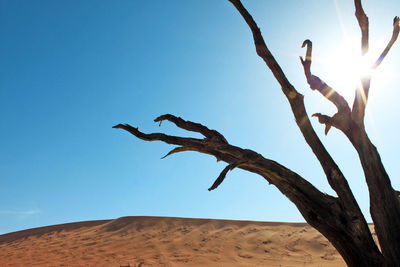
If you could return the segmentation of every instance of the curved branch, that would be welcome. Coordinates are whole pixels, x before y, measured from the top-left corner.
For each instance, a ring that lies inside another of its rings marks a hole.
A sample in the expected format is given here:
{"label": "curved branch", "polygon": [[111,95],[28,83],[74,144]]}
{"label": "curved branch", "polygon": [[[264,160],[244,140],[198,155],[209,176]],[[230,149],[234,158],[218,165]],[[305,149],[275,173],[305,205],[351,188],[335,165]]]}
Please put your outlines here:
{"label": "curved branch", "polygon": [[173,149],[160,159],[163,159],[173,154],[186,151],[190,151],[194,149],[190,149],[192,148],[185,146],[187,147],[177,147]]}
{"label": "curved branch", "polygon": [[227,143],[227,142],[223,135],[221,134],[215,130],[211,130],[204,126],[200,124],[191,122],[190,121],[186,121],[179,117],[170,114],[166,114],[156,118],[154,121],[156,122],[160,122],[160,127],[162,122],[162,121],[167,120],[173,123],[179,127],[186,130],[200,133],[207,138],[214,140],[223,142]]}
{"label": "curved branch", "polygon": [[306,57],[305,61],[301,56],[300,58],[308,84],[309,84],[311,89],[319,91],[322,95],[334,104],[337,108],[339,112],[343,112],[350,113],[350,109],[346,100],[336,91],[319,78],[311,73],[312,53],[312,42],[308,39],[303,42],[302,47],[307,47],[306,53]]}
{"label": "curved branch", "polygon": [[400,20],[400,18],[396,16],[394,19],[393,24],[393,31],[391,39],[384,50],[379,57],[375,63],[372,67],[372,69],[376,69],[382,62],[397,39],[399,34],[400,28],[399,24]]}
{"label": "curved branch", "polygon": [[[220,175],[215,185],[220,184],[228,171],[236,167],[256,173],[264,177],[269,183],[273,184],[287,196],[297,202],[295,198],[306,198],[318,202],[317,199],[322,198],[328,199],[329,205],[336,201],[336,198],[330,196],[322,193],[303,178],[281,165],[271,160],[265,158],[259,154],[251,150],[230,145],[224,138],[225,141],[220,141],[213,139],[200,139],[167,135],[162,133],[154,133],[146,134],[133,127],[128,124],[118,124],[112,128],[122,129],[143,140],[148,141],[162,141],[169,144],[180,145],[167,154],[191,150],[206,154],[212,155],[228,163],[229,164]],[[191,131],[197,131],[206,127],[200,124],[186,121],[187,124],[175,124],[184,130],[188,123],[192,126]],[[167,115],[171,118],[178,118],[172,115]],[[295,187],[299,190],[294,190]]]}
{"label": "curved branch", "polygon": [[316,117],[317,117],[320,124],[325,124],[325,135],[327,135],[331,127],[334,123],[332,117],[327,116],[320,113],[316,113],[311,116]]}
{"label": "curved branch", "polygon": [[318,118],[318,120],[321,124],[325,124],[325,134],[326,136],[332,126],[336,128],[341,130],[350,140],[352,137],[351,133],[357,130],[358,129],[351,121],[350,115],[348,113],[338,111],[340,112],[335,113],[332,117],[318,113],[313,114],[312,116]]}
{"label": "curved branch", "polygon": [[129,132],[138,138],[143,140],[146,141],[153,141],[157,140],[162,141],[169,144],[181,145],[181,146],[189,144],[194,144],[199,141],[201,141],[200,139],[190,138],[172,136],[163,134],[164,133],[158,133],[146,134],[142,132],[136,127],[132,127],[131,125],[127,124],[119,124],[112,127],[113,128],[118,129],[122,129]]}
{"label": "curved branch", "polygon": [[227,172],[232,170],[241,164],[245,163],[247,161],[239,161],[228,165],[224,169],[220,174],[216,180],[213,184],[208,190],[211,191],[217,188],[224,180],[227,174]]}
{"label": "curved branch", "polygon": [[300,56],[300,58],[303,64],[303,62],[309,62],[311,66],[312,54],[312,44],[311,40],[307,39],[303,42],[302,47],[302,48],[306,47],[306,54],[305,61]]}

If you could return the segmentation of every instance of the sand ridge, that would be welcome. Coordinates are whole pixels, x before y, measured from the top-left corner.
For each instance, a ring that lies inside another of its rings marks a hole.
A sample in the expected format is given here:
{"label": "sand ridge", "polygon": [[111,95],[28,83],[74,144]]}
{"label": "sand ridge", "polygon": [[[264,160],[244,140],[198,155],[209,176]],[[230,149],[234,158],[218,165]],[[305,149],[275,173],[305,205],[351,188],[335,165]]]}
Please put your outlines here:
{"label": "sand ridge", "polygon": [[305,223],[287,223],[183,218],[135,216],[137,217],[124,217],[114,220],[92,221],[49,226],[0,235],[0,266],[133,266],[143,262],[142,267],[153,266],[303,266],[345,266],[344,261],[328,241],[314,229]]}

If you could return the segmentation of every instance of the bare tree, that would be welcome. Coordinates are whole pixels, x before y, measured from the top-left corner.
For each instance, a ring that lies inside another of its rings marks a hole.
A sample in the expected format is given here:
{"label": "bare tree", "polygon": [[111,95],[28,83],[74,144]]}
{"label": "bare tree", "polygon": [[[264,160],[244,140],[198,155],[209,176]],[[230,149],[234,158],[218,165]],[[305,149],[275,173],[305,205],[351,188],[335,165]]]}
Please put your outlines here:
{"label": "bare tree", "polygon": [[[338,196],[333,196],[323,193],[301,176],[276,162],[266,158],[254,151],[229,144],[222,134],[205,126],[168,114],[156,118],[154,122],[170,121],[180,128],[202,134],[203,139],[174,136],[158,133],[146,134],[127,124],[119,124],[113,127],[123,129],[146,142],[158,140],[177,146],[165,156],[184,151],[195,151],[212,155],[228,164],[223,170],[209,190],[216,189],[223,181],[229,170],[240,168],[261,175],[294,203],[307,222],[325,236],[341,254],[348,266],[400,266],[400,208],[399,193],[393,189],[378,152],[367,135],[364,124],[364,118],[371,78],[370,74],[360,77],[361,84],[356,90],[354,102],[351,109],[345,98],[311,72],[312,44],[310,40],[304,41],[303,45],[306,49],[306,57],[301,59],[307,81],[311,89],[319,92],[336,106],[338,112],[332,116],[320,114],[313,114],[325,127],[325,134],[333,127],[343,132],[358,153],[370,194],[370,210],[380,247],[376,245],[363,215],[345,177],[324,146],[312,127],[304,105],[304,98],[289,81],[268,48],[255,21],[239,0],[229,0],[239,12],[251,30],[257,54],[262,58],[276,79],[288,100],[297,124],[307,143],[320,163],[330,185]],[[356,17],[361,30],[361,54],[367,54],[369,45],[369,23],[360,0],[354,0]],[[399,35],[399,18],[395,16],[393,26],[393,35],[386,47],[371,69],[377,69]]]}

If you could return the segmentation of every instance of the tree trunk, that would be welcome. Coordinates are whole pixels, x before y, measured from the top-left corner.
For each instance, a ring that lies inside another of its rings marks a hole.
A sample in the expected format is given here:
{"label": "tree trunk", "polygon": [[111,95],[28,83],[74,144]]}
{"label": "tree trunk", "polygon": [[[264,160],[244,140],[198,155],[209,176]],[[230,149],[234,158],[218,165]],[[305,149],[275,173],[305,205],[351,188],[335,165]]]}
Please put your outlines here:
{"label": "tree trunk", "polygon": [[400,266],[400,203],[396,192],[392,187],[389,177],[383,165],[379,154],[376,148],[371,142],[365,132],[363,132],[358,143],[355,144],[364,172],[369,191],[370,199],[370,212],[375,226],[375,230],[378,237],[382,252],[387,262],[388,266]]}

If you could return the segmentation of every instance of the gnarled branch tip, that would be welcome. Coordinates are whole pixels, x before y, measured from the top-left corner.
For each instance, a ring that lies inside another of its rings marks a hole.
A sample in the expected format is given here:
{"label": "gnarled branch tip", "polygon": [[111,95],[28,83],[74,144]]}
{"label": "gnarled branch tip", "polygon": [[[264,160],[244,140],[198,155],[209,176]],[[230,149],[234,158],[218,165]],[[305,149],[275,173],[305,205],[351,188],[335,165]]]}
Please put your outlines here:
{"label": "gnarled branch tip", "polygon": [[178,146],[180,147],[176,147],[169,152],[164,156],[160,159],[164,159],[169,156],[176,153],[187,151],[191,150],[190,148],[182,146]]}
{"label": "gnarled branch tip", "polygon": [[209,191],[211,191],[217,188],[224,180],[225,179],[228,172],[228,171],[232,170],[241,164],[242,164],[247,161],[240,160],[226,166],[220,174],[213,184],[208,190]]}
{"label": "gnarled branch tip", "polygon": [[[303,48],[307,46],[306,52],[306,56],[305,61],[308,62],[306,61],[310,62],[311,61],[312,49],[312,42],[308,39],[307,39],[303,42],[302,47]],[[304,63],[303,59],[301,58],[302,63]]]}
{"label": "gnarled branch tip", "polygon": [[311,116],[313,117],[317,117],[320,124],[325,124],[325,134],[326,136],[331,128],[332,124],[332,118],[326,115],[324,115],[320,113],[315,113]]}

